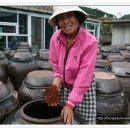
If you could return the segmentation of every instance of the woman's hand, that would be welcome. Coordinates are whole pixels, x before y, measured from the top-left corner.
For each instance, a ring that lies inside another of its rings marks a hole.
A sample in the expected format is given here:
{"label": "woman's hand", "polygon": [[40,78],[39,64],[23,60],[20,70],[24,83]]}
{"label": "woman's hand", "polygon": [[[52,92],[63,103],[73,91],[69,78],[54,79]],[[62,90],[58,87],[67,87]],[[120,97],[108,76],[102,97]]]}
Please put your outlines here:
{"label": "woman's hand", "polygon": [[69,124],[73,124],[73,109],[67,106],[64,106],[64,107],[61,112],[61,115],[64,116],[64,123]]}
{"label": "woman's hand", "polygon": [[44,98],[48,105],[49,106],[53,106],[51,107],[56,106],[60,104],[60,97],[59,90],[58,90],[56,85],[52,85],[50,86],[45,89],[45,94]]}

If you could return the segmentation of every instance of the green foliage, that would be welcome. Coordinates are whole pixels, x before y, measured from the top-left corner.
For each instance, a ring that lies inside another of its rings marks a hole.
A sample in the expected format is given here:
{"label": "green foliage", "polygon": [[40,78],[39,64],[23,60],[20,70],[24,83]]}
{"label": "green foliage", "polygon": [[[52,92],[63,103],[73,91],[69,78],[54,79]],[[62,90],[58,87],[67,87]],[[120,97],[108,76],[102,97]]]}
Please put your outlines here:
{"label": "green foliage", "polygon": [[[101,23],[101,27],[100,25],[101,31],[100,29],[101,33],[111,33],[112,25],[110,24],[102,24],[103,22],[108,21],[112,21],[112,17],[113,19],[114,15],[110,14],[107,13],[97,9],[94,9],[86,7],[79,7],[82,9],[87,13],[89,14],[89,17],[99,20]],[[106,17],[103,16],[106,15]]]}
{"label": "green foliage", "polygon": [[88,13],[91,18],[98,19],[104,16],[105,14],[110,17],[114,17],[113,16],[112,14],[109,14],[100,10],[96,9],[94,9],[86,7],[79,7],[82,9],[87,13]]}
{"label": "green foliage", "polygon": [[111,33],[112,31],[112,24],[103,24],[103,22],[107,22],[112,21],[112,17],[111,17],[105,16],[107,17],[102,17],[98,19],[101,21],[101,31],[100,29],[101,33]]}

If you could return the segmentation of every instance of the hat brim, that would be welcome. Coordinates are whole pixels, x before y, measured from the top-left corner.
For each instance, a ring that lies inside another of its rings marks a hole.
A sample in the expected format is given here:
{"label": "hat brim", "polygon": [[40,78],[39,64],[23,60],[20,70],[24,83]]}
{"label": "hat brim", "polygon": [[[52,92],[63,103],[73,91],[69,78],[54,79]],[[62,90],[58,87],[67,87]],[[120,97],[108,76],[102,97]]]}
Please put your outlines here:
{"label": "hat brim", "polygon": [[82,13],[84,17],[84,20],[87,19],[89,15],[84,11],[82,10],[78,7],[79,8],[72,8],[68,9],[68,7],[66,10],[66,8],[59,11],[53,13],[53,14],[50,18],[48,22],[51,26],[57,26],[57,23],[55,17],[60,14],[69,12],[74,11]]}

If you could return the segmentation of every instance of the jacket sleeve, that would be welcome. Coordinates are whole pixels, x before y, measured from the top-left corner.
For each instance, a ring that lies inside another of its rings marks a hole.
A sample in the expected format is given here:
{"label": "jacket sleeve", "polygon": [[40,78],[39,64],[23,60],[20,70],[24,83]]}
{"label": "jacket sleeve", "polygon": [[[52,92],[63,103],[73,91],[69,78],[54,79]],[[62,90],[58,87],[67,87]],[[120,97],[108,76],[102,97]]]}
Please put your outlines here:
{"label": "jacket sleeve", "polygon": [[[50,62],[50,64],[52,64],[53,67],[53,75],[54,75],[54,79],[55,77],[60,78],[60,72],[59,72],[59,67],[58,67],[58,58],[57,57],[56,49],[55,49],[55,42],[54,42],[55,41],[54,36],[52,36],[51,40],[50,40],[50,47],[49,47],[49,62]],[[53,34],[54,35],[54,34]]]}
{"label": "jacket sleeve", "polygon": [[83,53],[81,60],[81,62],[78,74],[77,75],[73,88],[69,95],[68,100],[66,103],[66,105],[72,107],[70,108],[74,108],[75,105],[80,103],[81,101],[82,103],[82,100],[86,92],[89,88],[93,75],[96,61],[97,46],[97,42],[95,41],[93,41],[93,43],[87,47],[85,51]]}

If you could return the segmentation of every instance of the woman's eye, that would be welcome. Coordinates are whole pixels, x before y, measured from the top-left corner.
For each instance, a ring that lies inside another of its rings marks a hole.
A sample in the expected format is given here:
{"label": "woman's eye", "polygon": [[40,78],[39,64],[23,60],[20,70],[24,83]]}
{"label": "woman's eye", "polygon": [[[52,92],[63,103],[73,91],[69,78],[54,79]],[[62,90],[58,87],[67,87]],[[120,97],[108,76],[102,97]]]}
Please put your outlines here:
{"label": "woman's eye", "polygon": [[68,13],[67,17],[68,16],[69,17],[73,17],[74,15],[74,13]]}
{"label": "woman's eye", "polygon": [[63,20],[65,18],[63,17],[58,17],[58,20]]}
{"label": "woman's eye", "polygon": [[72,17],[73,15],[72,14],[68,14],[68,17]]}

